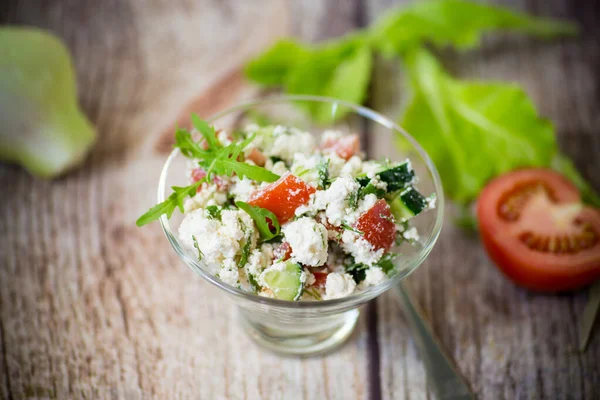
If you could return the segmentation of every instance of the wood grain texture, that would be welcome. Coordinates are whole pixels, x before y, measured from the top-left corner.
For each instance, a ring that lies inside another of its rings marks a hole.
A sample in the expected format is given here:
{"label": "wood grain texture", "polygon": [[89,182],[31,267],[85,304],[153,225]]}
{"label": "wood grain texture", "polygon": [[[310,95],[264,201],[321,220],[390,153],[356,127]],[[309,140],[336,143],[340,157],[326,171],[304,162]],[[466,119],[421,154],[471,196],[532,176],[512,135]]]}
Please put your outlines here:
{"label": "wood grain texture", "polygon": [[[98,128],[99,142],[83,168],[55,182],[39,182],[14,166],[0,166],[0,398],[59,398],[344,399],[410,399],[430,397],[425,374],[409,332],[392,295],[385,295],[367,307],[350,342],[331,356],[303,360],[279,357],[256,348],[235,324],[237,310],[225,297],[182,265],[156,225],[138,229],[133,221],[155,201],[156,180],[164,159],[164,131],[180,117],[183,109],[207,115],[258,92],[239,83],[239,65],[278,37],[292,33],[312,42],[343,34],[372,20],[394,2],[381,0],[321,1],[312,0],[94,1],[11,2],[0,10],[0,22],[41,26],[60,35],[74,55],[82,107]],[[586,295],[540,296],[513,287],[493,268],[475,238],[467,237],[448,221],[439,243],[425,265],[409,278],[438,335],[481,398],[594,398],[600,386],[600,341],[596,336],[583,356],[577,353],[577,324]],[[543,114],[554,119],[562,146],[598,188],[599,120],[596,112],[600,103],[598,6],[588,2],[507,0],[503,3],[541,14],[576,18],[585,28],[581,39],[544,45],[528,39],[486,40],[482,50],[459,56],[447,54],[444,62],[455,73],[462,76],[518,81],[531,93]],[[404,96],[396,65],[380,63],[371,92],[371,106],[395,117]],[[382,146],[374,139],[369,146]]]}
{"label": "wood grain texture", "polygon": [[[487,399],[509,399],[526,398],[569,399],[596,398],[600,392],[600,342],[597,336],[585,354],[578,353],[578,324],[586,299],[586,292],[560,296],[539,295],[517,288],[503,277],[488,259],[476,237],[469,237],[452,224],[452,210],[449,206],[441,238],[426,262],[409,279],[436,332],[479,397]],[[497,3],[539,15],[575,19],[582,27],[582,38],[546,43],[523,37],[485,38],[482,49],[464,54],[444,53],[442,58],[447,68],[455,75],[464,78],[513,81],[522,85],[538,106],[541,114],[554,121],[561,148],[573,159],[595,188],[600,188],[600,180],[597,173],[600,167],[600,120],[594,111],[600,104],[600,79],[595,71],[599,70],[600,38],[598,5],[592,2],[534,1],[505,0]],[[411,340],[401,348],[398,338],[404,335],[397,304],[389,293],[378,299],[379,333],[382,349],[392,349],[381,355],[381,383],[383,398],[419,398],[425,396],[426,382],[421,369],[416,373],[405,365],[414,351]],[[379,60],[372,89],[371,106],[394,118],[400,114],[402,104],[408,97],[399,64]],[[380,0],[369,2],[368,12],[370,21],[398,2]],[[372,147],[385,148],[389,143],[376,143],[377,135],[373,135]]]}

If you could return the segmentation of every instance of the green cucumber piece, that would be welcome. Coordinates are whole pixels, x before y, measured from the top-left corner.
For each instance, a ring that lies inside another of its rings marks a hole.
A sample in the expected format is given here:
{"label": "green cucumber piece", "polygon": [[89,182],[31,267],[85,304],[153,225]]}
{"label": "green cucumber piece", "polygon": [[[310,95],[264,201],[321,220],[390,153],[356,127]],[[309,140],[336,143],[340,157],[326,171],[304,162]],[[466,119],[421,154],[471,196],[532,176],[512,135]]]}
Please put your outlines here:
{"label": "green cucumber piece", "polygon": [[380,180],[387,184],[387,189],[388,193],[396,191],[404,188],[409,184],[413,183],[415,175],[414,170],[410,167],[410,162],[407,161],[399,165],[383,171],[377,174]]}
{"label": "green cucumber piece", "polygon": [[[381,171],[376,174],[379,180],[387,184],[387,192],[391,193],[405,188],[412,183],[413,183],[415,175],[414,171],[411,167],[409,161],[406,161],[401,164],[391,168]],[[368,188],[371,179],[365,176],[357,178],[358,183],[364,188]]]}
{"label": "green cucumber piece", "polygon": [[388,201],[392,213],[396,220],[401,221],[407,220],[417,215],[427,208],[428,204],[427,199],[415,189],[412,186],[401,192],[400,195]]}
{"label": "green cucumber piece", "polygon": [[304,284],[302,267],[298,264],[290,261],[279,263],[284,264],[283,268],[275,268],[271,267],[263,272],[262,278],[267,286],[273,293],[275,298],[283,300],[294,301],[299,299],[303,292],[304,288]]}

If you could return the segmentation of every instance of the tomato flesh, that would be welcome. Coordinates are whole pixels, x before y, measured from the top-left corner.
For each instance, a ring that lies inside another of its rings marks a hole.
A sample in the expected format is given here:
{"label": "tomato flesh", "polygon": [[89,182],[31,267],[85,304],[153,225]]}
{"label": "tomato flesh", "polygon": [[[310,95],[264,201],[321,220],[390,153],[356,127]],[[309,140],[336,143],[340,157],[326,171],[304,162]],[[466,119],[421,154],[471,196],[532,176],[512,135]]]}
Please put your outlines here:
{"label": "tomato flesh", "polygon": [[259,150],[256,148],[252,148],[249,152],[246,158],[252,161],[257,165],[263,167],[265,164],[267,159],[265,155]]}
{"label": "tomato flesh", "polygon": [[[206,176],[206,171],[201,168],[194,168],[191,173],[192,179],[195,183],[205,178]],[[228,184],[226,180],[219,176],[213,176],[212,180],[217,186],[218,190],[222,191],[227,188]],[[202,189],[202,185],[197,188],[197,192],[200,192]]]}
{"label": "tomato flesh", "polygon": [[538,291],[565,291],[585,286],[600,277],[600,211],[582,205],[577,188],[559,174],[546,169],[525,169],[512,172],[495,179],[483,190],[478,200],[477,211],[482,241],[489,255],[503,273],[519,285]]}
{"label": "tomato flesh", "polygon": [[281,225],[294,217],[295,210],[300,206],[307,203],[311,195],[317,190],[290,173],[286,173],[278,180],[255,193],[251,197],[248,201],[249,204],[267,209],[274,213]]}
{"label": "tomato flesh", "polygon": [[387,251],[391,248],[394,242],[396,228],[392,214],[389,206],[384,199],[380,199],[367,211],[359,217],[355,226],[357,230],[363,232],[363,236],[376,250],[383,249]]}
{"label": "tomato flesh", "polygon": [[285,261],[291,258],[292,250],[291,246],[288,241],[284,241],[276,248],[273,254],[274,260],[283,261]]}
{"label": "tomato flesh", "polygon": [[326,282],[329,271],[327,268],[321,268],[317,269],[311,269],[311,273],[315,276],[315,281],[312,286],[319,288],[323,288],[326,286]]}
{"label": "tomato flesh", "polygon": [[323,144],[323,149],[333,151],[340,157],[347,160],[359,152],[360,144],[359,138],[357,134],[352,134],[354,135],[349,135],[338,138],[326,140]]}

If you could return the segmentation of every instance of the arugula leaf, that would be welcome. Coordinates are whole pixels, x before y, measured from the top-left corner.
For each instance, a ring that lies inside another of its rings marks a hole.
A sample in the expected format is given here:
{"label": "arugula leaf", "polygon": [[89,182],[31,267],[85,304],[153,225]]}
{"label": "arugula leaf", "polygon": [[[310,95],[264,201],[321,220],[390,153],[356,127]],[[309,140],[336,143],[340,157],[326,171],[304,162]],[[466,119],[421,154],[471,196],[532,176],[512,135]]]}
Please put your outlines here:
{"label": "arugula leaf", "polygon": [[[280,225],[276,216],[270,211],[261,207],[253,206],[245,202],[237,201],[236,206],[248,213],[255,223],[263,241],[267,241],[276,237],[280,232]],[[270,228],[270,223],[273,227],[276,232],[272,232]]]}
{"label": "arugula leaf", "polygon": [[250,61],[246,66],[244,71],[247,78],[266,86],[278,85],[282,85],[291,69],[300,63],[309,56],[310,52],[308,47],[292,39],[288,38],[279,41],[269,50],[260,56]]}
{"label": "arugula leaf", "polygon": [[221,146],[217,138],[214,128],[210,127],[207,122],[199,118],[197,114],[191,114],[191,119],[194,127],[199,131],[206,141],[208,145],[209,149],[215,149]]}
{"label": "arugula leaf", "polygon": [[445,190],[452,199],[464,203],[473,200],[490,178],[516,168],[526,166],[548,166],[557,150],[552,124],[538,116],[533,104],[521,88],[513,84],[472,82],[455,80],[444,72],[433,56],[426,50],[420,49],[409,53],[405,59],[413,90],[413,98],[400,122],[426,150],[435,163],[442,178]]}
{"label": "arugula leaf", "polygon": [[[314,50],[300,63],[290,70],[284,84],[286,91],[291,94],[306,94],[327,96],[355,103],[362,103],[365,99],[372,69],[372,53],[362,34],[356,34],[343,38],[339,41],[322,45]],[[299,103],[299,105],[304,106],[316,122],[331,122],[341,118],[350,110],[345,107],[334,109],[328,103]]]}
{"label": "arugula leaf", "polygon": [[531,35],[546,39],[566,35],[574,35],[578,32],[577,26],[571,23],[547,18],[535,17],[507,9],[502,7],[461,0],[439,0],[416,2],[407,7],[403,7],[387,13],[371,29],[373,43],[383,54],[389,56],[400,54],[427,41],[439,46],[453,45],[461,49],[472,48],[479,44],[481,37],[486,31],[497,30],[514,31]]}
{"label": "arugula leaf", "polygon": [[273,182],[281,177],[265,168],[249,164],[238,160],[245,147],[255,138],[254,134],[241,142],[235,142],[225,147],[220,148],[216,153],[215,158],[216,162],[212,166],[212,171],[218,175],[225,175],[232,176],[234,172],[242,179],[245,176],[253,180],[258,181]]}
{"label": "arugula leaf", "polygon": [[186,187],[172,187],[173,193],[164,201],[154,206],[144,214],[136,220],[136,225],[139,227],[158,219],[161,215],[166,214],[169,219],[176,208],[179,208],[182,213],[184,210],[183,208],[185,197],[194,197],[198,188],[205,180],[203,179],[192,184]]}
{"label": "arugula leaf", "polygon": [[213,160],[214,156],[209,152],[201,148],[197,142],[193,138],[189,131],[183,129],[177,128],[175,134],[175,139],[176,141],[174,147],[179,148],[181,152],[185,157],[205,160],[209,162]]}

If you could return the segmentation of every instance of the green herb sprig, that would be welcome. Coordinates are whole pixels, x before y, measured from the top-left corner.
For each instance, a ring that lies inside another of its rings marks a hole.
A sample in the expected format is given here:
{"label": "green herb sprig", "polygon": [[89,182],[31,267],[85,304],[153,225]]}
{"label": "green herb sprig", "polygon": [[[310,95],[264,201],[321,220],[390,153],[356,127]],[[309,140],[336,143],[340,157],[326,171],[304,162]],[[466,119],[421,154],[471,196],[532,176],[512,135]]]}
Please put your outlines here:
{"label": "green herb sprig", "polygon": [[262,167],[248,164],[241,160],[243,150],[254,140],[254,134],[240,142],[234,142],[227,146],[222,146],[218,139],[214,128],[194,114],[192,114],[192,121],[194,126],[206,141],[206,149],[202,148],[199,143],[194,140],[190,132],[184,129],[176,129],[175,136],[176,142],[174,147],[179,149],[185,157],[195,160],[206,172],[206,177],[186,187],[172,187],[173,193],[164,201],[153,207],[136,221],[137,226],[142,226],[159,218],[164,214],[169,218],[177,207],[182,213],[185,199],[189,197],[194,197],[200,185],[211,180],[216,175],[232,176],[235,172],[240,178],[246,177],[259,182],[273,182],[279,179],[278,175]]}
{"label": "green herb sprig", "polygon": [[[254,221],[261,237],[263,241],[271,240],[280,234],[280,225],[276,216],[270,211],[264,208],[254,206],[242,201],[238,201],[234,204],[239,208],[245,211]],[[270,230],[272,225],[274,231]]]}

